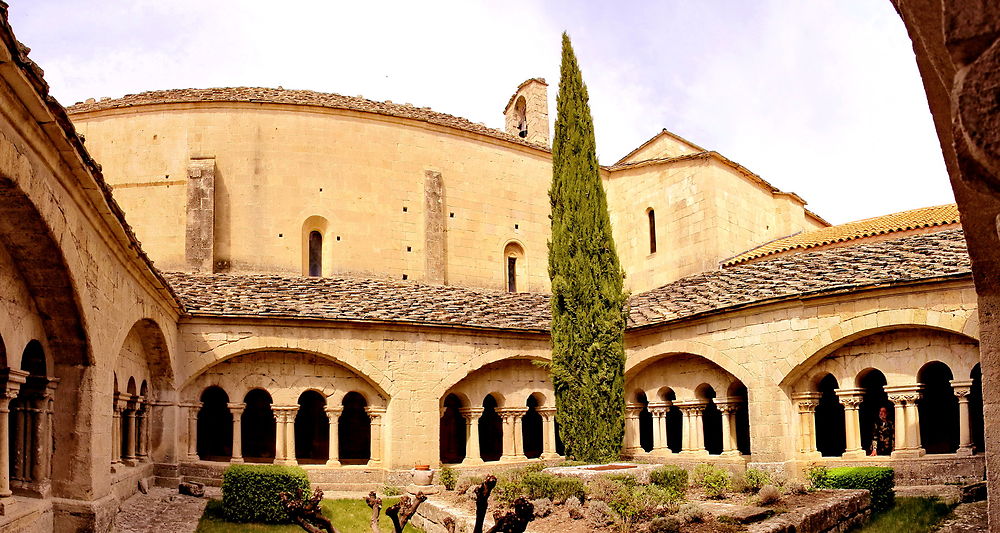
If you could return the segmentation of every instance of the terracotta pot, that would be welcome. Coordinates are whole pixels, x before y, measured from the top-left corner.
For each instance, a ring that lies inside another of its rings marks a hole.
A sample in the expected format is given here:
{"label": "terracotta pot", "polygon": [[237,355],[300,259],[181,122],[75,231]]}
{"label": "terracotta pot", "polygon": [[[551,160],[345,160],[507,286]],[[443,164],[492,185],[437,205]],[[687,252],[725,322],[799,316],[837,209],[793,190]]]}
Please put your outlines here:
{"label": "terracotta pot", "polygon": [[420,486],[424,486],[431,485],[434,472],[430,469],[429,465],[416,465],[413,471],[413,484]]}

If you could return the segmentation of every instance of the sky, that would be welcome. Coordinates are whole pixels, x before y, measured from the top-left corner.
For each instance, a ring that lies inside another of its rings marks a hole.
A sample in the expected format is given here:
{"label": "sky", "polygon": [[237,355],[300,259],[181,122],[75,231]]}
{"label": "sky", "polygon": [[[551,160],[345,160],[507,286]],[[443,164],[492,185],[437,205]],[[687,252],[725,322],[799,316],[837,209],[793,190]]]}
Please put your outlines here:
{"label": "sky", "polygon": [[562,31],[569,33],[588,87],[601,164],[612,164],[664,128],[740,163],[782,190],[798,193],[812,210],[833,224],[954,201],[909,39],[889,0],[617,0],[457,1],[207,0],[8,0],[11,23],[19,40],[31,48],[30,57],[44,69],[53,94],[62,104],[158,89],[197,87],[256,86],[308,89],[425,106],[501,129],[503,107],[522,80],[539,76],[549,81],[550,117],[554,121]]}

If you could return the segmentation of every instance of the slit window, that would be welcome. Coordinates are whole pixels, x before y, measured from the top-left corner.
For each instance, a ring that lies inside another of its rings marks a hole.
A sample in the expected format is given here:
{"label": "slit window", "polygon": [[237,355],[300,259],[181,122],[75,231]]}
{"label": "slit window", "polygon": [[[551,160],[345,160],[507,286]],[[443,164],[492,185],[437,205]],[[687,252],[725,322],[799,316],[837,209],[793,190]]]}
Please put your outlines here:
{"label": "slit window", "polygon": [[309,252],[308,256],[309,266],[309,276],[318,277],[322,275],[322,252],[323,238],[320,232],[316,231],[312,231],[309,236]]}
{"label": "slit window", "polygon": [[508,292],[517,292],[516,267],[517,257],[507,257],[507,288]]}
{"label": "slit window", "polygon": [[650,253],[656,253],[657,249],[656,234],[655,217],[655,213],[653,209],[649,209],[647,213],[648,217],[649,231],[649,243]]}

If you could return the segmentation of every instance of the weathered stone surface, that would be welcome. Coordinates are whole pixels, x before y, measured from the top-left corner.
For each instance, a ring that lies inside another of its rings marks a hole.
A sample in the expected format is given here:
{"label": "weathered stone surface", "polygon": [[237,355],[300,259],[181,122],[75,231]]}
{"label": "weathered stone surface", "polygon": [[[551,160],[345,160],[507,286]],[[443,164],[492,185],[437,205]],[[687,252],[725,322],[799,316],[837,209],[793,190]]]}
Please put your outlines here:
{"label": "weathered stone surface", "polygon": [[823,491],[832,494],[838,494],[835,498],[820,505],[808,508],[792,509],[788,512],[749,527],[749,533],[822,533],[846,531],[866,518],[870,513],[869,507],[871,502],[870,493],[865,490],[839,490],[837,491]]}
{"label": "weathered stone surface", "polygon": [[741,524],[749,524],[766,519],[775,514],[773,509],[754,506],[739,505],[717,502],[705,502],[700,504],[707,512],[719,518],[732,521]]}
{"label": "weathered stone surface", "polygon": [[205,494],[205,485],[202,483],[190,481],[184,481],[179,484],[178,491],[180,494],[197,497],[203,497]]}

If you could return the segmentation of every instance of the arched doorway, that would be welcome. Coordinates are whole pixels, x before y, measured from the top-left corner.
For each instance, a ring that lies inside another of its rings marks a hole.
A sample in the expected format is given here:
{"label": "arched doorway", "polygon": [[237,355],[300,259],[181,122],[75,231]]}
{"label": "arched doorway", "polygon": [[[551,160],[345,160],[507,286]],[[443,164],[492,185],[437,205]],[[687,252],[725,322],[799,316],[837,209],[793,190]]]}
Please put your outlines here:
{"label": "arched doorway", "polygon": [[301,394],[298,400],[299,406],[294,423],[295,439],[295,453],[298,462],[304,464],[323,464],[329,459],[329,422],[325,413],[326,399],[322,394],[313,390],[307,390]]}
{"label": "arched doorway", "polygon": [[276,421],[271,407],[272,403],[272,397],[264,389],[252,389],[244,398],[245,408],[242,418],[242,426],[241,440],[243,456],[246,462],[261,462],[266,463],[273,462],[275,454]]}
{"label": "arched doorway", "polygon": [[924,365],[918,373],[918,382],[924,386],[921,399],[916,403],[919,413],[921,444],[927,454],[946,453],[954,453],[959,447],[959,411],[958,400],[953,391],[950,382],[954,377],[950,369],[945,363],[935,361]]}
{"label": "arched doorway", "polygon": [[861,429],[860,427],[861,444],[866,454],[870,454],[873,446],[874,427],[879,418],[880,409],[886,409],[888,419],[894,423],[894,409],[884,389],[887,381],[883,373],[876,369],[868,369],[859,374],[858,383],[859,388],[865,390],[859,414]]}
{"label": "arched doorway", "polygon": [[484,461],[498,461],[502,455],[503,447],[503,442],[502,421],[497,411],[498,403],[495,397],[491,394],[485,397],[483,401],[483,406],[484,410],[479,422],[479,431],[481,459]]}
{"label": "arched doorway", "polygon": [[342,402],[343,411],[338,423],[340,459],[342,464],[365,464],[371,459],[371,420],[366,410],[367,402],[363,395],[357,392],[353,391],[346,394]]}
{"label": "arched doorway", "polygon": [[818,390],[821,395],[815,413],[816,446],[821,455],[827,457],[840,457],[846,450],[846,438],[844,409],[836,394],[839,385],[833,374],[828,374],[819,381]]}
{"label": "arched doorway", "polygon": [[529,458],[536,458],[540,457],[543,451],[543,420],[537,409],[540,404],[537,395],[533,394],[528,398],[526,403],[528,410],[523,417],[521,422],[523,451],[525,457]]}
{"label": "arched doorway", "polygon": [[443,464],[454,464],[462,462],[466,456],[466,431],[465,420],[460,410],[463,406],[460,398],[454,394],[449,394],[444,400],[444,410],[440,422],[440,459]]}
{"label": "arched doorway", "polygon": [[705,448],[710,455],[720,455],[723,450],[722,427],[722,415],[714,402],[716,395],[715,389],[706,384],[699,386],[696,392],[696,396],[701,400],[707,402],[702,416]]}
{"label": "arched doorway", "polygon": [[645,452],[649,453],[653,451],[654,441],[653,431],[654,425],[653,417],[649,409],[649,403],[645,392],[639,392],[636,397],[637,403],[643,404],[643,408],[639,415],[639,427],[640,433],[639,437],[640,445]]}
{"label": "arched doorway", "polygon": [[[223,389],[217,386],[210,386],[203,391],[200,398],[202,404],[197,416],[197,451],[199,459],[207,461],[228,461],[232,458],[233,426],[233,417],[228,407],[229,397]],[[246,419],[244,414],[244,424]]]}
{"label": "arched doorway", "polygon": [[975,453],[981,453],[985,450],[984,431],[983,399],[982,392],[982,377],[980,364],[976,364],[971,373],[972,384],[970,393],[968,397],[971,435],[974,447]]}

